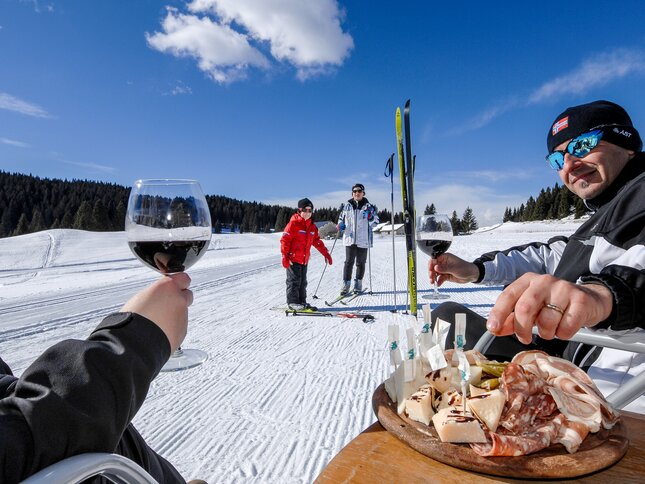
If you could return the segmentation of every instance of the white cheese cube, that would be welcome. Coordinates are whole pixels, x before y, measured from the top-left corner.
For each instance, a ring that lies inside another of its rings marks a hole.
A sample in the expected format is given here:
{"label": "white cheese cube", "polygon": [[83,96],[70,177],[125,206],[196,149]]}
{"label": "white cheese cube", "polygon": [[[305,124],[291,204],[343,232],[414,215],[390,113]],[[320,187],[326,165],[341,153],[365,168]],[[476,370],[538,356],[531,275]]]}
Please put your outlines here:
{"label": "white cheese cube", "polygon": [[424,385],[416,392],[411,395],[405,402],[405,411],[410,419],[429,425],[434,412],[432,408],[432,388],[428,385]]}
{"label": "white cheese cube", "polygon": [[504,408],[506,399],[504,393],[498,389],[472,397],[467,399],[468,408],[491,432],[495,432]]}
{"label": "white cheese cube", "polygon": [[452,408],[446,408],[441,410],[433,416],[432,421],[442,442],[459,443],[482,443],[486,442],[486,437],[483,429],[479,421],[473,416],[469,414],[465,414]]}

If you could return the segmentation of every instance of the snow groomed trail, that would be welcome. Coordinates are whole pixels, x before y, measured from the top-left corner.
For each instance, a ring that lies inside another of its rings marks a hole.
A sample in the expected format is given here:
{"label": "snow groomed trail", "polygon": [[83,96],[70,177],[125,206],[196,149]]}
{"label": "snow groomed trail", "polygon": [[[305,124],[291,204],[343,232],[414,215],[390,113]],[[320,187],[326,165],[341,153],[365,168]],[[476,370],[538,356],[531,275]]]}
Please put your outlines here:
{"label": "snow groomed trail", "polygon": [[[147,399],[134,422],[151,446],[173,463],[186,478],[201,478],[211,482],[312,482],[338,451],[375,420],[371,407],[372,392],[388,375],[387,324],[420,328],[422,311],[418,321],[402,312],[406,299],[405,243],[402,237],[396,239],[398,313],[389,312],[394,308],[391,237],[376,237],[371,254],[371,275],[366,271],[365,281],[374,294],[361,296],[342,309],[367,311],[377,317],[369,325],[359,319],[292,317],[269,309],[285,303],[285,272],[280,263],[278,234],[247,234],[239,235],[215,235],[207,254],[190,271],[195,300],[190,310],[189,332],[183,347],[205,349],[210,357],[202,366],[186,371],[160,374],[152,384]],[[0,240],[0,352],[18,376],[39,353],[63,338],[84,338],[107,314],[118,309],[130,296],[159,276],[132,257],[122,233],[95,233],[67,230],[55,230]],[[497,230],[456,238],[450,250],[468,260],[488,251],[574,231],[571,227],[559,225],[532,233]],[[333,253],[334,264],[326,270],[315,300],[311,298],[324,268],[324,259],[313,249],[308,275],[310,303],[321,306],[336,295],[340,287],[344,250],[339,245]],[[466,285],[446,285],[440,289],[483,315],[489,311],[501,289]],[[427,256],[418,254],[418,288],[420,305],[428,303],[421,297],[432,290],[427,277]]]}

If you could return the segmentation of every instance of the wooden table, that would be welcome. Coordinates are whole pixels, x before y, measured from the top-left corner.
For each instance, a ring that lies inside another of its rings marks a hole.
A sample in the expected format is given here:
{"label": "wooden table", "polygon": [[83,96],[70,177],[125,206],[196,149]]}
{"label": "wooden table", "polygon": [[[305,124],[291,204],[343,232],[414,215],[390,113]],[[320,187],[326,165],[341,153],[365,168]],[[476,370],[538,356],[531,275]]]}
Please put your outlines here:
{"label": "wooden table", "polygon": [[[315,481],[319,483],[337,483],[356,482],[389,483],[440,482],[463,484],[465,483],[522,482],[517,479],[508,479],[461,470],[444,464],[418,453],[384,429],[378,421],[360,434],[336,455]],[[604,470],[572,480],[583,482],[608,484],[645,483],[645,415],[622,411],[622,418],[629,430],[630,445],[625,457],[616,464]]]}

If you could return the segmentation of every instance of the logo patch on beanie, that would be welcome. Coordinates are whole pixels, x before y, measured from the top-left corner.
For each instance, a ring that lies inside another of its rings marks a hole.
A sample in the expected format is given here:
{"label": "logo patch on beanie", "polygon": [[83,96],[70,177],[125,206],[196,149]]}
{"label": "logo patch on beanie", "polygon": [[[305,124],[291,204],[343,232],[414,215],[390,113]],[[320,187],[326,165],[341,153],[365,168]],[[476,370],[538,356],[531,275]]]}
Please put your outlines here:
{"label": "logo patch on beanie", "polygon": [[552,135],[554,136],[560,131],[568,127],[568,121],[569,117],[567,116],[557,121],[554,124],[552,128]]}

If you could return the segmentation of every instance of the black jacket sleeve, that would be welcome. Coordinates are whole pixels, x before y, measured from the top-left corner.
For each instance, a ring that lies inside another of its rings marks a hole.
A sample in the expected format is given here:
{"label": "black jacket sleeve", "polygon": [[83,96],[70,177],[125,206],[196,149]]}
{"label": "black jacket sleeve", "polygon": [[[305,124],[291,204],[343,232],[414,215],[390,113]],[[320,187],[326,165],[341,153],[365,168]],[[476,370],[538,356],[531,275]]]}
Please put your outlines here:
{"label": "black jacket sleeve", "polygon": [[148,319],[133,313],[116,313],[107,317],[85,341],[69,340],[58,343],[47,350],[13,382],[8,384],[6,375],[1,378],[0,392],[0,483],[16,482],[61,459],[84,452],[113,452],[127,427],[143,403],[150,384],[170,356],[170,345],[163,331]]}

